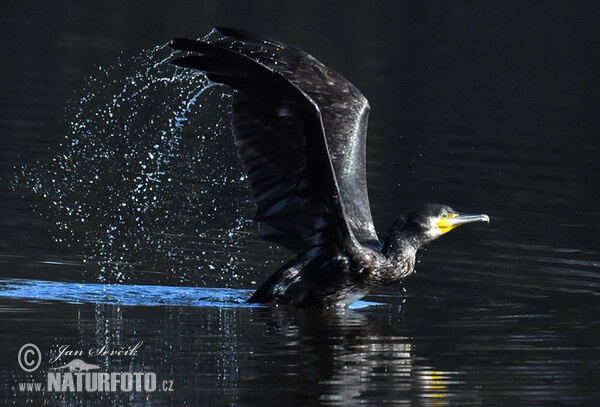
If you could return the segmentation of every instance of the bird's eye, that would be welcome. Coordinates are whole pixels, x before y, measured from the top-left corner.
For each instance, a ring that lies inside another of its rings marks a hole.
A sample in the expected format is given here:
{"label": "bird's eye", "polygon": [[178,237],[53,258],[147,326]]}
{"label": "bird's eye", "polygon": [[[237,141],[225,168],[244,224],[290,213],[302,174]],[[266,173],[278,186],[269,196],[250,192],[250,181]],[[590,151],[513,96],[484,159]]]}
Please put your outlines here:
{"label": "bird's eye", "polygon": [[443,213],[441,216],[442,219],[446,219],[448,216],[448,214],[447,213]]}

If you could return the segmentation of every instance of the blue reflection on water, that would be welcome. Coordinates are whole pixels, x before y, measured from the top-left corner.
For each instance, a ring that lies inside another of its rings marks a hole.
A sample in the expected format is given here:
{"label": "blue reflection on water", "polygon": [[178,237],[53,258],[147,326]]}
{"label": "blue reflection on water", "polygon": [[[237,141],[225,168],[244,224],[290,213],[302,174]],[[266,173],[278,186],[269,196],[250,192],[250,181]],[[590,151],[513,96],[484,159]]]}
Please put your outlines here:
{"label": "blue reflection on water", "polygon": [[[110,285],[104,284],[61,282],[38,280],[12,279],[0,279],[0,298],[24,299],[28,300],[57,301],[76,304],[87,303],[99,304],[103,303],[116,304],[124,306],[183,306],[206,307],[259,307],[264,305],[245,303],[254,290],[225,288],[185,287],[149,285]],[[373,302],[357,301],[351,305],[349,309],[358,309],[381,304]]]}

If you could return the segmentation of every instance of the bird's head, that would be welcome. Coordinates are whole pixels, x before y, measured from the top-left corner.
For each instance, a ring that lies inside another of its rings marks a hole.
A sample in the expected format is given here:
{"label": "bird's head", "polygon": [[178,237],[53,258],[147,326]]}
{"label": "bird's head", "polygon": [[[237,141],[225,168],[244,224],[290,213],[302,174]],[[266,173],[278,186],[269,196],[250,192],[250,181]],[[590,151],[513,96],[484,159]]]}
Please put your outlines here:
{"label": "bird's head", "polygon": [[434,204],[427,204],[418,207],[404,215],[395,222],[388,237],[390,241],[385,243],[393,244],[400,243],[404,239],[408,239],[415,242],[419,247],[437,238],[455,228],[466,223],[479,222],[489,222],[489,217],[484,214],[474,214],[458,212],[446,205]]}
{"label": "bird's head", "polygon": [[489,222],[489,217],[484,214],[474,214],[458,212],[446,205],[434,204],[427,204],[418,207],[405,215],[405,226],[413,230],[425,238],[425,243],[433,240],[455,228],[466,223],[479,222]]}

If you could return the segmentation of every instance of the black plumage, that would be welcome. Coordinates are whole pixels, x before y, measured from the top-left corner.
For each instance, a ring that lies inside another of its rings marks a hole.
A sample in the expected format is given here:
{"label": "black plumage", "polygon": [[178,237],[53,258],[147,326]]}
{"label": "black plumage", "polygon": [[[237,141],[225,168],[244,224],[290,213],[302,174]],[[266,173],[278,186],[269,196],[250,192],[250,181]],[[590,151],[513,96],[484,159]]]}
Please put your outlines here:
{"label": "black plumage", "polygon": [[[252,198],[256,205],[256,220],[268,224],[271,228],[261,236],[298,252],[297,256],[282,267],[261,286],[249,301],[254,302],[276,301],[304,306],[346,305],[366,294],[370,288],[400,281],[412,272],[417,249],[443,232],[431,219],[458,219],[459,215],[450,208],[442,205],[428,205],[406,215],[395,222],[384,246],[379,241],[372,220],[367,191],[365,148],[369,103],[354,85],[303,51],[279,42],[230,28],[217,28],[203,40],[176,39],[170,45],[176,50],[192,52],[171,61],[174,65],[202,70],[209,80],[225,84],[236,90],[232,105],[232,125],[235,142],[253,193]],[[486,220],[486,215],[460,215],[464,221]],[[424,223],[414,223],[415,218]]]}

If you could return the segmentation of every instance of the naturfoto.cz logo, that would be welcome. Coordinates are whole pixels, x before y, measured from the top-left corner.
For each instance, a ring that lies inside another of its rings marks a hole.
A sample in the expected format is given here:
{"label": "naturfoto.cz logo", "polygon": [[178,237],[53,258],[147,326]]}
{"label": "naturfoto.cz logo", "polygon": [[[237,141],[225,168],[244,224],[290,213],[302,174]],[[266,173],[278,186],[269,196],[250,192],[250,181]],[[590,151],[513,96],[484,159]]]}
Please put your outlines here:
{"label": "naturfoto.cz logo", "polygon": [[[134,392],[173,391],[173,380],[164,380],[159,384],[157,380],[157,375],[153,372],[104,372],[99,365],[87,362],[79,358],[75,358],[69,361],[65,361],[62,365],[48,369],[45,383],[37,382],[19,383],[18,387],[20,391],[28,392],[45,390],[49,392]],[[49,362],[53,363],[67,357],[80,356],[135,356],[144,342],[139,342],[133,346],[126,348],[111,349],[106,345],[88,350],[87,354],[81,350],[71,350],[68,345],[59,346],[58,355],[50,358]],[[39,348],[33,344],[29,343],[22,346],[18,354],[18,363],[25,372],[31,373],[38,369],[42,360],[42,355]]]}

